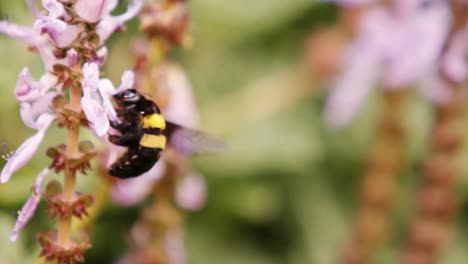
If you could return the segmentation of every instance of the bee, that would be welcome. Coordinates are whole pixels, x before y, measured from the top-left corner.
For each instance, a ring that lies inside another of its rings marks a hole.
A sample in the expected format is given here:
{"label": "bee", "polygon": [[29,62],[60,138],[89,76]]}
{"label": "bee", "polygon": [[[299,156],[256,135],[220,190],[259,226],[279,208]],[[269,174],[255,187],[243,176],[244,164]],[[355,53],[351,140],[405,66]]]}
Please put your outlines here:
{"label": "bee", "polygon": [[178,151],[187,154],[203,152],[220,152],[224,147],[223,142],[205,133],[184,127],[166,120],[161,113],[159,108],[154,101],[146,98],[136,90],[132,89],[128,89],[113,95],[118,116],[121,122],[111,120],[110,125],[121,134],[120,135],[112,134],[108,137],[110,142],[116,145],[126,147],[126,152],[115,162],[110,167],[109,174],[115,177],[122,178],[129,178],[136,177],[150,170],[160,158],[164,149],[169,145]]}

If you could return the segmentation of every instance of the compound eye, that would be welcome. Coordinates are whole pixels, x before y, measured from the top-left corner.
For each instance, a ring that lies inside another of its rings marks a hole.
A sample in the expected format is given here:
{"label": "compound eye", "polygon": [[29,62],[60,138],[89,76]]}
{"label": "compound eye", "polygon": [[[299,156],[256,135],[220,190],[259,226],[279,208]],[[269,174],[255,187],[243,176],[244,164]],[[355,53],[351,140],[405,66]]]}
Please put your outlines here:
{"label": "compound eye", "polygon": [[135,97],[135,93],[132,91],[126,91],[125,93],[124,91],[123,98],[126,99],[131,99]]}

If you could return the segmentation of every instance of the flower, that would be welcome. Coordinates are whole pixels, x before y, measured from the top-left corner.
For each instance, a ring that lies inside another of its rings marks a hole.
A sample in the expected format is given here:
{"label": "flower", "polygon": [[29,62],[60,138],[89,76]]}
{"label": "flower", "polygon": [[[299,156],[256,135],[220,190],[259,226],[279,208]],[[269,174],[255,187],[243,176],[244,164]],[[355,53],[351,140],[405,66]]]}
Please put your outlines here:
{"label": "flower", "polygon": [[177,187],[175,196],[175,200],[179,206],[187,210],[196,211],[203,207],[205,203],[207,194],[206,185],[204,177],[193,172],[183,178],[181,183]]}
{"label": "flower", "polygon": [[57,78],[50,74],[46,74],[38,81],[33,80],[28,68],[24,67],[18,76],[18,80],[15,89],[15,93],[16,99],[20,102],[32,102],[37,100],[56,84]]}
{"label": "flower", "polygon": [[457,32],[454,37],[442,59],[442,71],[446,74],[448,78],[456,82],[460,83],[468,77],[468,60],[466,59],[468,55],[468,24],[458,32]]}
{"label": "flower", "polygon": [[[22,143],[20,147],[14,152],[12,156],[7,159],[7,162],[2,171],[0,175],[0,182],[5,183],[8,181],[12,174],[27,164],[36,152],[45,135],[46,130],[47,130],[51,123],[55,118],[55,116],[47,113],[43,113],[45,114],[40,115],[36,122],[32,123],[28,122],[30,127],[34,128],[38,130],[36,134],[32,136]],[[31,108],[26,109],[22,108],[23,112],[30,111]],[[28,120],[30,113],[26,113],[21,116],[26,115]]]}
{"label": "flower", "polygon": [[[113,2],[113,4],[118,1],[98,0],[79,0],[75,3],[74,8],[76,12],[80,17],[89,22],[94,23],[98,22],[106,11],[108,11],[107,8],[108,2]],[[108,10],[111,11],[113,10]]]}
{"label": "flower", "polygon": [[[324,115],[328,123],[336,127],[342,126],[352,119],[372,89],[381,81],[385,89],[400,89],[412,85],[420,85],[427,82],[426,78],[438,74],[437,62],[450,29],[450,11],[447,1],[433,1],[428,3],[421,1],[396,1],[393,6],[387,7],[380,5],[369,7],[362,16],[357,33],[347,50],[342,72],[333,83],[333,88],[325,106]],[[441,97],[435,100],[440,101]]]}
{"label": "flower", "polygon": [[47,33],[52,41],[57,47],[62,48],[69,46],[77,37],[82,30],[81,26],[75,25],[70,25],[65,22],[60,18],[66,15],[65,10],[63,4],[55,0],[42,0],[43,6],[48,12],[48,16],[45,16],[39,13],[37,9],[33,0],[28,0],[28,4],[38,19],[34,22],[34,29],[38,29],[40,32]]}
{"label": "flower", "polygon": [[10,237],[11,241],[13,242],[17,240],[20,230],[24,227],[34,214],[40,201],[42,191],[42,187],[44,179],[50,172],[49,168],[45,168],[36,178],[33,188],[32,193],[30,197],[18,213],[18,217]]}
{"label": "flower", "polygon": [[130,71],[125,71],[122,76],[121,80],[122,80],[121,84],[117,90],[114,87],[111,81],[107,79],[99,79],[99,67],[97,63],[93,62],[89,63],[85,63],[82,68],[83,74],[83,78],[81,82],[83,89],[83,96],[81,100],[81,104],[84,112],[92,128],[99,137],[104,136],[108,131],[110,127],[109,118],[114,120],[117,116],[111,102],[111,96],[118,91],[124,89],[128,89],[132,87],[134,82],[134,74]]}
{"label": "flower", "polygon": [[[140,11],[143,6],[143,0],[132,0],[128,7],[126,12],[120,15],[114,16],[111,15],[111,11],[115,8],[116,4],[116,0],[112,1],[109,1],[105,9],[106,11],[105,13],[101,13],[102,17],[101,21],[98,23],[96,31],[100,38],[100,44],[104,43],[110,36],[114,31],[120,28],[129,20],[136,16]],[[94,2],[91,0],[80,0],[78,3],[81,1],[84,2]],[[105,0],[95,1],[98,2],[106,2]]]}

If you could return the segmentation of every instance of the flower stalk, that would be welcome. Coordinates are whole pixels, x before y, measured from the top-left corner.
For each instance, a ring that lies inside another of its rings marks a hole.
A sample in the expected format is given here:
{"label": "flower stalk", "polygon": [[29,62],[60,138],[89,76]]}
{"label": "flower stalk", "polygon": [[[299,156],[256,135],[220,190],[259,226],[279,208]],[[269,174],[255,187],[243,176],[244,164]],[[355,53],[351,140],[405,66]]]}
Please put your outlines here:
{"label": "flower stalk", "polygon": [[369,263],[373,253],[385,240],[387,236],[389,227],[387,222],[388,216],[393,204],[395,191],[397,185],[397,177],[402,166],[402,151],[404,139],[401,114],[406,92],[401,91],[385,91],[383,98],[383,107],[382,112],[376,133],[376,138],[370,150],[367,168],[363,180],[359,193],[359,208],[355,220],[354,227],[349,244],[345,248],[342,263],[353,264]]}
{"label": "flower stalk", "polygon": [[[74,159],[79,158],[79,151],[78,147],[79,139],[79,126],[73,126],[67,129],[67,159]],[[65,170],[64,180],[63,197],[64,202],[72,202],[74,197],[75,192],[76,178],[76,172],[72,170]],[[69,218],[61,218],[59,222],[58,237],[58,245],[64,247],[65,249],[69,247],[70,234],[72,223],[73,218],[71,217]],[[70,90],[70,109],[76,113],[81,112],[81,106],[80,102],[81,96],[81,89],[78,83],[77,85],[72,86]]]}
{"label": "flower stalk", "polygon": [[[443,249],[447,247],[453,239],[454,221],[458,211],[459,203],[456,193],[457,184],[462,173],[460,163],[461,153],[464,142],[463,131],[465,96],[464,84],[468,78],[466,70],[457,71],[458,60],[464,61],[463,56],[466,56],[466,40],[468,36],[468,4],[462,1],[450,1],[453,20],[449,35],[446,44],[446,48],[442,54],[439,66],[439,73],[444,84],[450,92],[450,99],[441,104],[435,106],[435,120],[432,128],[431,139],[431,151],[426,160],[417,201],[417,209],[408,231],[406,243],[402,250],[401,262],[405,264],[422,263],[435,263]],[[459,48],[459,40],[465,38],[465,50]]]}

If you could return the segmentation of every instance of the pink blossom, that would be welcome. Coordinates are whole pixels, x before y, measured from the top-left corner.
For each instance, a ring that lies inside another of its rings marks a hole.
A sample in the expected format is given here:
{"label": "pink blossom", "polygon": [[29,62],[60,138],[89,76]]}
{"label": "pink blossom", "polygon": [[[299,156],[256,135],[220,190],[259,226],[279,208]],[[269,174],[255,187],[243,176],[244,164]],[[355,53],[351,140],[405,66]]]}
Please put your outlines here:
{"label": "pink blossom", "polygon": [[105,111],[103,107],[95,100],[90,97],[84,96],[81,100],[81,105],[84,112],[93,129],[100,138],[106,134],[110,127],[109,121]]}
{"label": "pink blossom", "polygon": [[106,112],[101,104],[101,100],[97,91],[99,84],[99,66],[95,63],[85,63],[82,68],[83,72],[83,78],[81,81],[83,89],[83,96],[81,100],[82,108],[87,118],[90,123],[92,128],[100,138],[101,137],[106,134],[110,127],[109,121]]}
{"label": "pink blossom", "polygon": [[84,93],[87,94],[97,91],[98,86],[99,82],[99,77],[100,73],[99,66],[95,63],[85,63],[82,68],[83,75],[83,79],[81,81]]}
{"label": "pink blossom", "polygon": [[101,19],[101,18],[107,10],[106,11],[107,0],[79,0],[74,4],[74,9],[79,16],[85,20],[92,23],[95,23]]}
{"label": "pink blossom", "polygon": [[38,125],[37,122],[39,117],[44,114],[51,114],[51,108],[52,100],[57,96],[57,92],[48,92],[36,100],[30,103],[21,103],[20,108],[20,115],[24,124],[30,128],[34,129],[38,129]]}
{"label": "pink blossom", "polygon": [[37,133],[26,140],[21,145],[13,154],[8,160],[2,171],[0,175],[0,180],[2,183],[6,183],[14,172],[26,165],[36,152],[38,148],[44,137],[46,131],[52,122],[56,118],[52,115],[46,113],[41,115],[33,125],[38,131]]}
{"label": "pink blossom", "polygon": [[18,76],[18,80],[15,89],[15,93],[16,99],[20,102],[31,102],[36,100],[43,96],[45,92],[51,88],[57,81],[56,77],[50,74],[46,74],[38,81],[33,80],[28,68],[25,66]]}
{"label": "pink blossom", "polygon": [[114,95],[116,91],[112,83],[109,79],[101,79],[99,82],[98,89],[100,94],[102,98],[102,104],[105,111],[110,120],[115,120],[117,119],[117,115],[111,101],[112,95]]}
{"label": "pink blossom", "polygon": [[78,35],[82,30],[81,26],[67,24],[62,18],[65,14],[64,6],[59,2],[55,0],[50,0],[42,1],[44,7],[48,12],[47,16],[40,14],[33,0],[28,0],[28,4],[38,19],[34,22],[34,28],[39,30],[48,34],[53,43],[58,47],[63,48],[68,46],[75,40]]}
{"label": "pink blossom", "polygon": [[[96,30],[100,38],[100,44],[104,43],[110,36],[113,32],[121,27],[129,20],[136,16],[139,12],[143,6],[143,0],[132,0],[128,7],[126,12],[120,15],[112,16],[110,12],[112,11],[112,5],[109,6],[106,13],[102,15],[102,20],[98,24]],[[115,1],[112,1],[112,4],[115,5]]]}
{"label": "pink blossom", "polygon": [[[351,120],[359,109],[372,89],[377,88],[381,80],[383,84],[382,87],[386,89],[398,89],[405,88],[410,85],[420,85],[424,82],[427,83],[427,78],[438,73],[437,61],[440,55],[450,27],[450,15],[448,3],[444,1],[434,1],[424,5],[421,1],[402,1],[394,2],[393,7],[387,7],[383,5],[378,5],[368,8],[362,16],[357,34],[347,50],[342,72],[333,83],[333,88],[326,104],[324,114],[328,123],[337,127],[342,126]],[[444,86],[438,86],[438,92],[431,95],[445,95],[448,93],[441,91]],[[444,98],[438,98],[438,102]],[[428,94],[426,90],[424,94]]]}
{"label": "pink blossom", "polygon": [[105,62],[107,58],[108,52],[108,51],[107,47],[103,46],[96,52],[96,56],[94,57],[92,62],[94,62],[100,66],[102,66]]}
{"label": "pink blossom", "polygon": [[182,68],[174,64],[170,64],[163,67],[159,83],[157,84],[159,88],[165,90],[169,99],[167,107],[163,111],[164,116],[169,120],[188,127],[197,127],[199,118],[195,98],[191,84]]}
{"label": "pink blossom", "polygon": [[38,32],[31,28],[20,26],[13,23],[11,23],[7,21],[0,21],[0,32],[1,32],[8,35],[13,38],[20,40],[30,45],[35,46],[39,46],[44,45],[47,41],[47,37],[43,36],[41,36]]}
{"label": "pink blossom", "polygon": [[42,189],[44,178],[51,172],[47,167],[37,176],[33,187],[32,194],[24,205],[18,213],[18,217],[12,232],[10,238],[12,242],[16,241],[20,232],[33,216],[36,210],[41,198]]}
{"label": "pink blossom", "polygon": [[[83,96],[81,100],[81,104],[84,112],[91,124],[93,129],[99,137],[104,136],[108,131],[110,127],[109,119],[116,119],[117,117],[115,110],[112,105],[111,100],[112,95],[115,94],[116,90],[111,81],[107,79],[99,79],[99,67],[95,62],[83,64],[83,77],[82,81],[83,91]],[[127,89],[133,87],[134,79],[133,72],[129,71],[125,71],[122,76],[122,82],[119,89]]]}
{"label": "pink blossom", "polygon": [[202,208],[205,203],[207,196],[206,184],[204,177],[192,172],[188,175],[183,178],[181,183],[177,187],[175,198],[176,201],[179,206],[185,209],[194,211]]}
{"label": "pink blossom", "polygon": [[129,89],[133,87],[135,82],[134,78],[135,78],[133,71],[127,71],[129,70],[125,71],[124,71],[121,77],[121,84],[117,90],[115,91],[116,93],[124,90]]}
{"label": "pink blossom", "polygon": [[442,59],[442,69],[445,74],[452,80],[459,83],[463,82],[468,76],[468,24],[467,26],[455,34],[451,43],[447,51]]}

